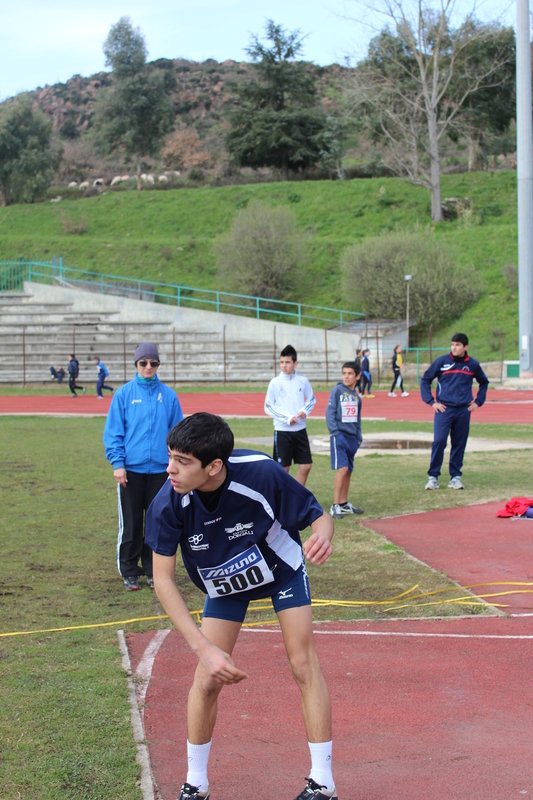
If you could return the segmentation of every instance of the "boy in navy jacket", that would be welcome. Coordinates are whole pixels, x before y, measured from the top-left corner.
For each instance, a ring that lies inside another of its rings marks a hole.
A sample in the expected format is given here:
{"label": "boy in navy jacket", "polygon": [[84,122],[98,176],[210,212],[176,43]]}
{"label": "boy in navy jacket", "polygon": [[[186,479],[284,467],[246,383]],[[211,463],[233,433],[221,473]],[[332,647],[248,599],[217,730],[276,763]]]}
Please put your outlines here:
{"label": "boy in navy jacket", "polygon": [[[467,354],[468,338],[464,333],[456,333],[451,339],[451,354],[437,358],[424,374],[421,380],[421,394],[423,401],[433,406],[435,411],[434,426],[434,440],[432,446],[431,463],[428,472],[429,478],[425,488],[431,490],[439,488],[438,480],[443,460],[444,453],[449,433],[451,441],[451,448],[449,465],[450,477],[448,488],[464,489],[461,479],[464,454],[469,433],[470,415],[485,402],[486,393],[489,382],[479,363]],[[474,377],[480,386],[475,400],[472,391],[472,385]],[[431,383],[437,377],[436,399],[432,396]]]}
{"label": "boy in navy jacket", "polygon": [[329,512],[334,518],[339,519],[348,514],[363,514],[362,510],[352,505],[348,500],[348,495],[353,465],[354,457],[362,441],[361,424],[361,398],[357,392],[356,387],[359,371],[355,362],[346,362],[342,369],[342,380],[331,391],[326,412],[326,421],[330,435],[331,468],[336,471],[334,486],[334,502]]}

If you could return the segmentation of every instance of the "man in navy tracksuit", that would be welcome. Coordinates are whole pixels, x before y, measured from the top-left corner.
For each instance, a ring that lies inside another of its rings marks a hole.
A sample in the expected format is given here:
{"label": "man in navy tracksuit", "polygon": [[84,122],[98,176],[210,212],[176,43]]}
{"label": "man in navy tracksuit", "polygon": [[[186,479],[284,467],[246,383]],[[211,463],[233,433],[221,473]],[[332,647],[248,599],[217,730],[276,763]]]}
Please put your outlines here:
{"label": "man in navy tracksuit", "polygon": [[114,392],[103,435],[106,457],[113,467],[118,492],[119,526],[117,546],[117,566],[127,591],[135,591],[140,588],[138,577],[145,574],[147,586],[153,589],[152,550],[145,542],[144,529],[145,514],[154,498],[167,479],[168,455],[166,437],[171,429],[184,418],[176,392],[161,382],[156,374],[160,363],[158,349],[153,343],[144,342],[136,348],[134,360],[137,371],[136,377]]}
{"label": "man in navy tracksuit", "polygon": [[[467,354],[468,338],[465,334],[457,333],[451,339],[451,354],[437,358],[424,374],[421,380],[421,394],[423,401],[433,406],[435,411],[434,426],[434,440],[432,446],[431,463],[428,472],[429,478],[425,488],[429,490],[440,488],[438,482],[448,436],[450,433],[451,445],[449,468],[451,478],[447,488],[464,489],[461,479],[464,454],[468,437],[471,413],[484,404],[489,382],[479,363]],[[436,377],[438,381],[436,399],[432,396],[431,383]],[[476,399],[473,398],[472,385],[474,377],[478,383],[479,387]]]}

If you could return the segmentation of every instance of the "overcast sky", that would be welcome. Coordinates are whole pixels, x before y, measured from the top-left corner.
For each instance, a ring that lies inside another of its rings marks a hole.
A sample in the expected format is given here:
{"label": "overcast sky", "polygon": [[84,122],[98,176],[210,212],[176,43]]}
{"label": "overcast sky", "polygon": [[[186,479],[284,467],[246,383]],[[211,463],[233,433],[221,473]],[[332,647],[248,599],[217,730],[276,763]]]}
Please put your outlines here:
{"label": "overcast sky", "polygon": [[[291,31],[299,27],[307,36],[303,57],[322,66],[342,61],[347,54],[360,58],[364,55],[369,40],[376,30],[371,27],[376,15],[366,16],[366,22],[348,22],[346,17],[363,16],[352,0],[213,0],[78,0],[3,0],[0,31],[0,100],[39,86],[67,81],[74,73],[88,76],[105,68],[102,46],[110,27],[122,16],[129,16],[135,27],[140,27],[146,39],[150,59],[181,57],[197,61],[213,58],[220,61],[230,58],[237,61],[246,59],[244,49],[249,43],[251,34],[261,32],[268,17]],[[509,25],[514,24],[514,7],[500,0],[483,0],[480,4],[479,17],[492,20],[503,13],[502,22]]]}

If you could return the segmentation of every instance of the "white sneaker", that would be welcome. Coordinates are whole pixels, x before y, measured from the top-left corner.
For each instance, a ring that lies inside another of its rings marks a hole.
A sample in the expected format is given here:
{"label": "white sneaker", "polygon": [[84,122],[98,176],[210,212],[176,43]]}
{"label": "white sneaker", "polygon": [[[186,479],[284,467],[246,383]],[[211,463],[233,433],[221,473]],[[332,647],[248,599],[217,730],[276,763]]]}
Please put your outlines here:
{"label": "white sneaker", "polygon": [[448,488],[457,489],[459,490],[464,489],[464,485],[463,485],[459,476],[452,477],[448,484]]}
{"label": "white sneaker", "polygon": [[388,395],[390,397],[396,397],[396,393],[392,392],[389,392]]}
{"label": "white sneaker", "polygon": [[409,393],[404,391],[405,392],[402,392],[401,396],[404,397],[410,396],[409,395]]}
{"label": "white sneaker", "polygon": [[331,508],[330,509],[330,515],[335,519],[342,519],[343,517],[342,509],[340,505],[341,504],[332,504]]}
{"label": "white sneaker", "polygon": [[435,476],[430,476],[427,483],[425,487],[426,490],[434,490],[439,489],[439,485],[438,480]]}

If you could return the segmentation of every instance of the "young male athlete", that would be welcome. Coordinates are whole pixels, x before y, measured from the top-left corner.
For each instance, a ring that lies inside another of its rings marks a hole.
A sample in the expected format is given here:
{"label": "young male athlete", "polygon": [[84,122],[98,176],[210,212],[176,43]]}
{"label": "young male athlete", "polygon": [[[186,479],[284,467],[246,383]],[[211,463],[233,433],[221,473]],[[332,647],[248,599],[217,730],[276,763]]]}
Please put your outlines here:
{"label": "young male athlete", "polygon": [[[209,796],[207,765],[217,710],[217,699],[223,685],[237,683],[249,677],[234,664],[232,653],[250,600],[271,597],[278,618],[293,676],[301,692],[304,720],[313,764],[306,786],[295,800],[338,800],[331,771],[331,712],[329,695],[316,653],[313,638],[310,594],[304,556],[314,564],[323,564],[332,552],[333,522],[310,493],[264,453],[233,449],[233,435],[225,420],[202,411],[186,418],[172,429],[167,438],[169,453],[168,480],[151,504],[147,520],[147,543],[152,547],[155,588],[164,609],[199,659],[188,702],[187,776],[178,800],[207,800]],[[179,544],[188,575],[196,586],[207,594],[200,630],[194,622],[175,584],[176,551]],[[302,547],[299,532],[310,525],[312,534]]]}
{"label": "young male athlete", "polygon": [[326,422],[330,435],[331,468],[336,471],[334,483],[334,502],[329,512],[335,519],[340,519],[349,514],[362,514],[364,511],[354,506],[348,500],[348,495],[355,454],[362,442],[361,421],[361,398],[356,389],[357,380],[359,372],[355,362],[346,362],[342,368],[342,379],[331,391],[326,412]]}
{"label": "young male athlete", "polygon": [[297,359],[296,349],[288,344],[280,353],[280,374],[271,380],[268,387],[264,407],[265,413],[274,419],[274,450],[273,457],[288,472],[293,461],[299,465],[296,480],[304,486],[312,466],[312,459],[306,427],[306,419],[316,404],[316,400],[309,379],[296,373]]}
{"label": "young male athlete", "polygon": [[[451,340],[451,353],[437,358],[424,374],[420,382],[422,400],[432,406],[435,412],[434,423],[434,435],[428,479],[425,490],[434,490],[439,488],[439,477],[447,441],[450,434],[451,448],[449,464],[450,480],[447,488],[462,490],[464,486],[461,480],[464,455],[468,437],[471,413],[484,404],[489,382],[479,363],[467,354],[468,338],[464,333],[456,333]],[[472,387],[474,377],[479,385],[476,399],[473,398]],[[437,377],[436,401],[432,394],[431,383]]]}

